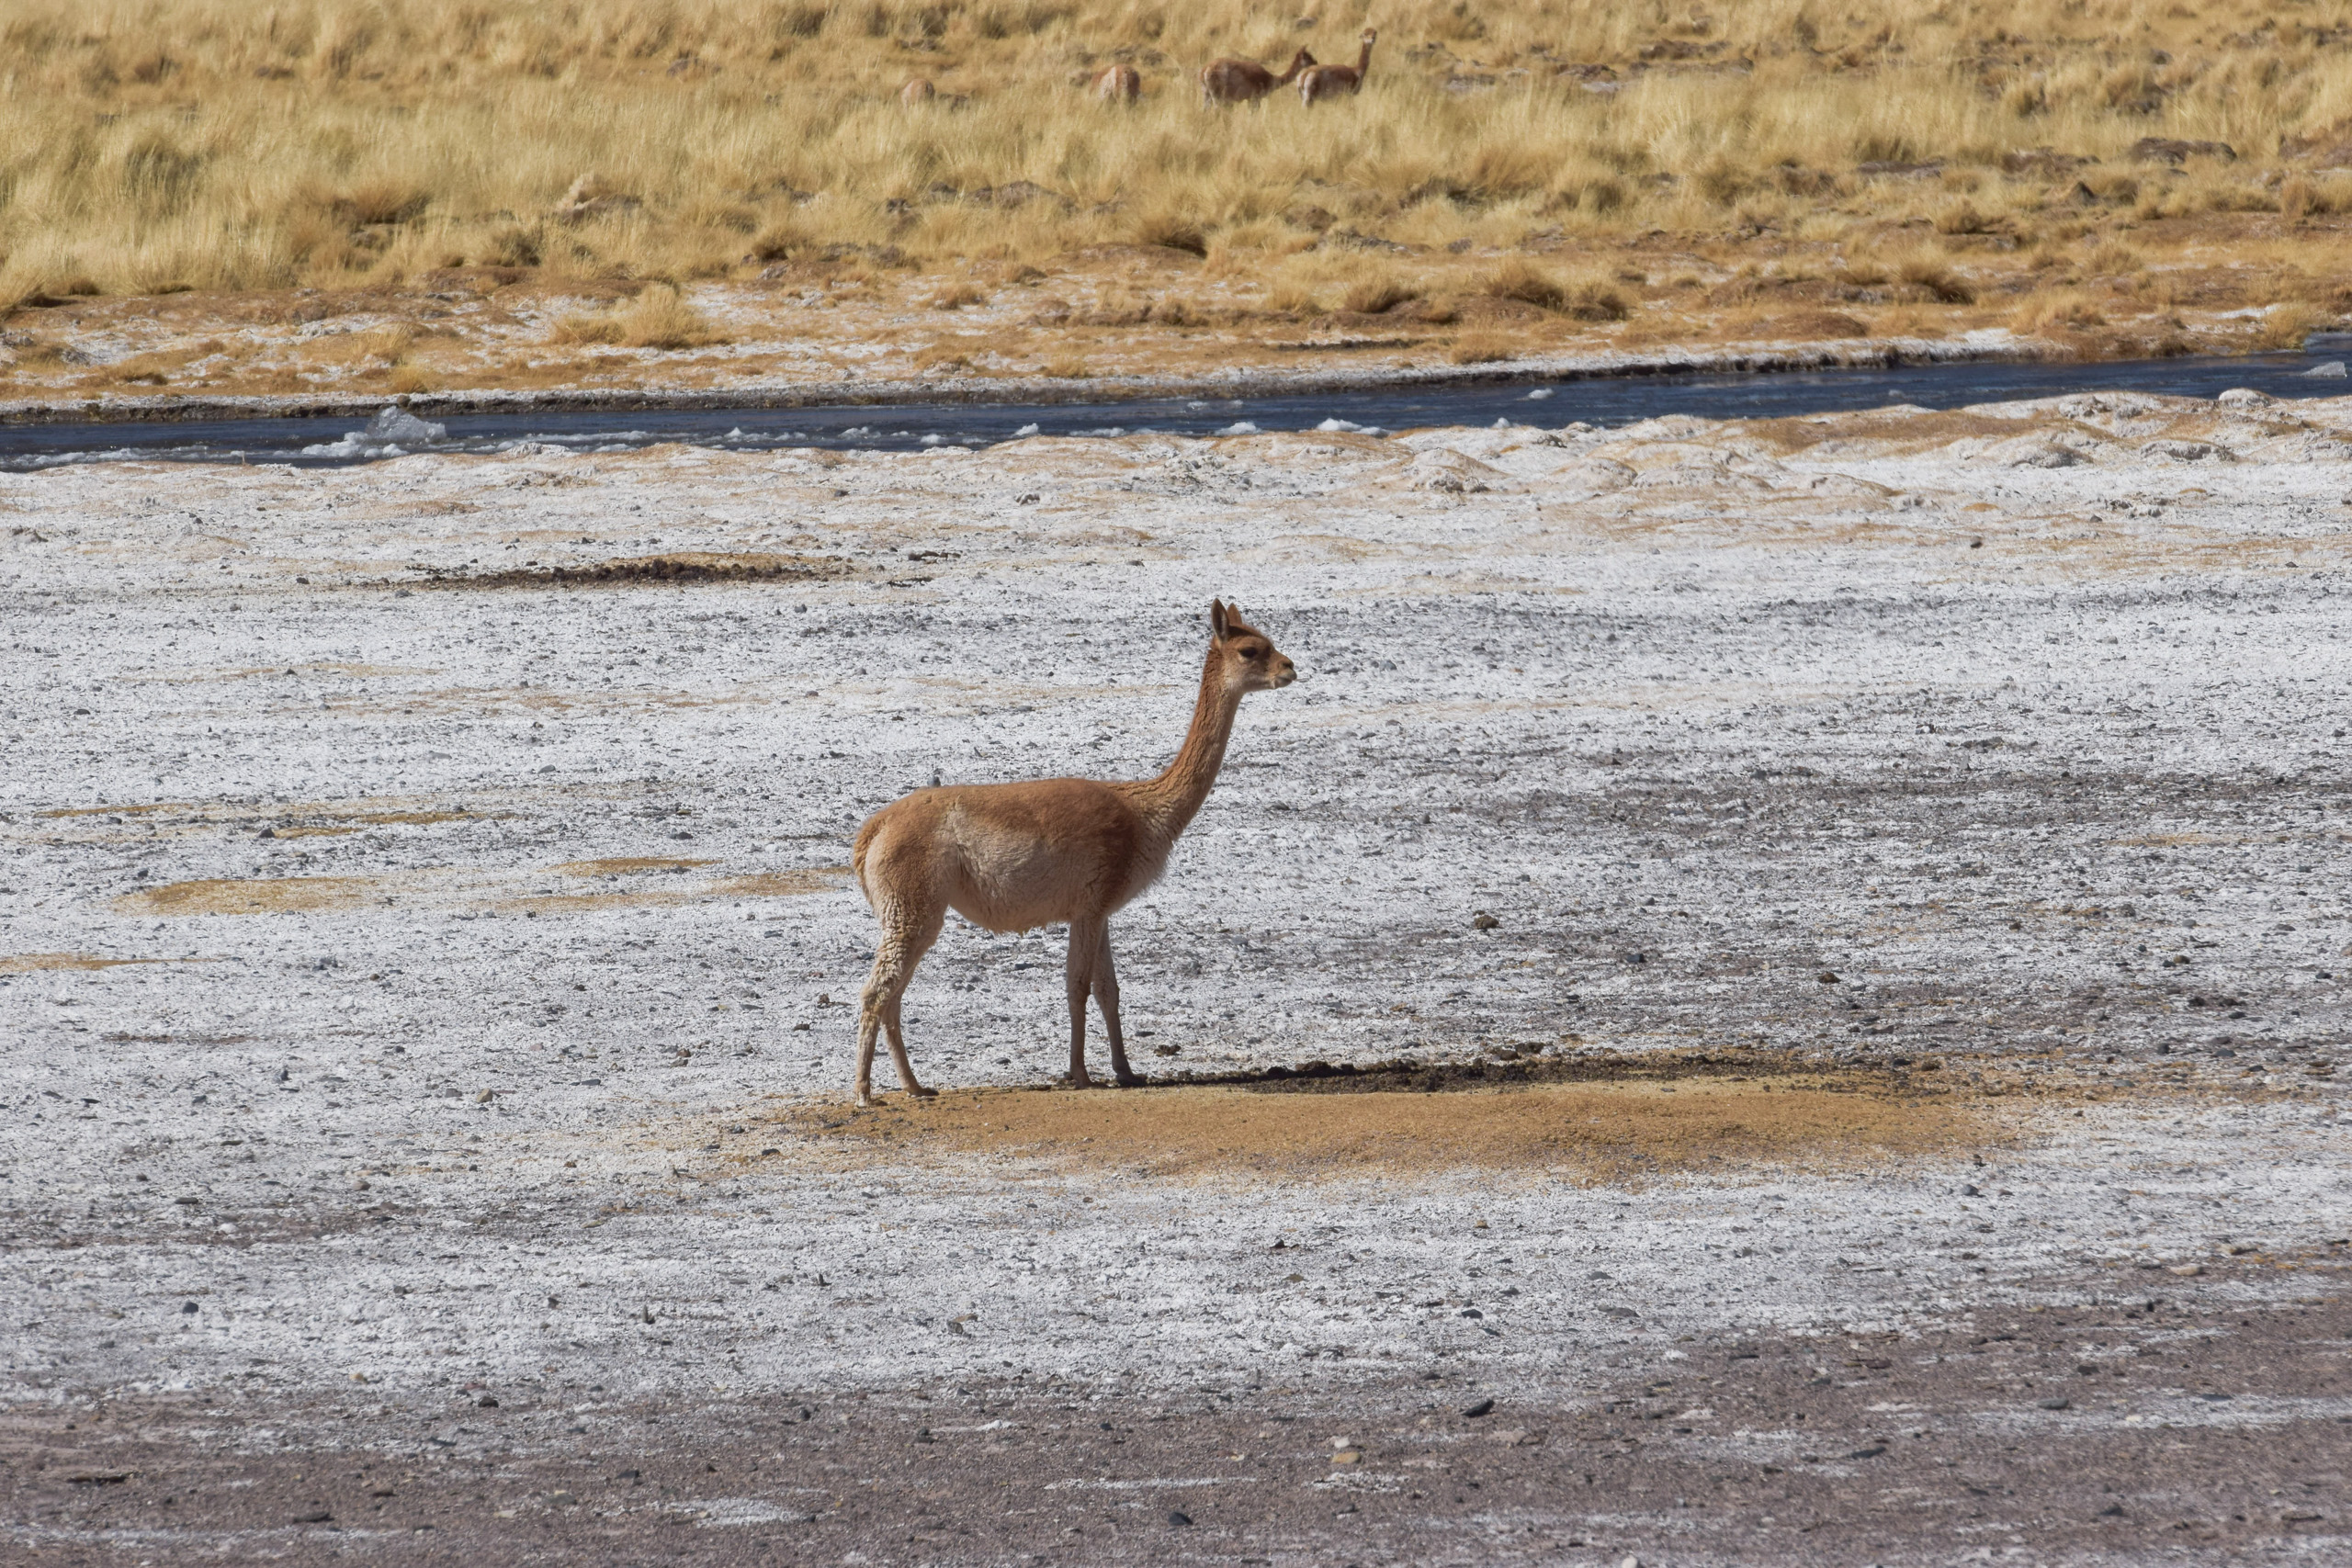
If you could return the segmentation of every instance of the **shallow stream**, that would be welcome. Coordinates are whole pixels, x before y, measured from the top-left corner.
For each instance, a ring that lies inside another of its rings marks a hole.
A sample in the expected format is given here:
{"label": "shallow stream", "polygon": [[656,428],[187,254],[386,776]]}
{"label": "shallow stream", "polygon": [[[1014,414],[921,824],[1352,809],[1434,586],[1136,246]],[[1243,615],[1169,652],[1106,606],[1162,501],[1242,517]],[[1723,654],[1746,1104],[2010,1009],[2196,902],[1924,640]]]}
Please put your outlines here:
{"label": "shallow stream", "polygon": [[2331,396],[2352,390],[2336,344],[2312,352],[2071,364],[1975,362],[1777,373],[1648,374],[1433,387],[1409,385],[1236,399],[1174,398],[1051,404],[967,403],[609,411],[540,410],[440,415],[424,420],[395,412],[366,423],[345,416],[0,425],[0,469],[23,471],[74,463],[145,460],[336,465],[373,461],[417,451],[498,453],[541,446],[580,452],[623,450],[668,442],[742,450],[804,446],[892,450],[946,446],[979,446],[1030,435],[1210,434],[1321,429],[1373,431],[1506,423],[1617,426],[1671,413],[1714,419],[1773,418],[1909,404],[1939,410],[2098,390],[2208,397],[2242,386],[2280,398]]}

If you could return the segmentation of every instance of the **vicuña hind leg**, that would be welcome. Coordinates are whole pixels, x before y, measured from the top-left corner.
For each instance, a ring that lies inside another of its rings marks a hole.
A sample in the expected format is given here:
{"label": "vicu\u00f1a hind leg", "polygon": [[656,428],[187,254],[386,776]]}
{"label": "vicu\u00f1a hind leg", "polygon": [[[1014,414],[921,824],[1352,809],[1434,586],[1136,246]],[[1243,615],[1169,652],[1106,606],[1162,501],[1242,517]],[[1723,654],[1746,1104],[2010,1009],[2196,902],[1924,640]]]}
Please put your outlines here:
{"label": "vicu\u00f1a hind leg", "polygon": [[1110,1056],[1114,1080],[1122,1087],[1136,1087],[1144,1081],[1131,1070],[1125,1050],[1119,1007],[1119,991],[1107,920],[1102,928],[1091,981],[1091,991],[1103,1015],[1110,1045]]}
{"label": "vicu\u00f1a hind leg", "polygon": [[877,1034],[887,1028],[890,1051],[903,1087],[911,1094],[927,1098],[934,1092],[919,1084],[904,1044],[899,1001],[918,964],[941,930],[945,910],[939,908],[912,908],[902,903],[887,903],[878,913],[883,928],[872,972],[862,994],[855,1076],[856,1102],[863,1107],[872,1103],[871,1076]]}
{"label": "vicu\u00f1a hind leg", "polygon": [[1106,921],[1083,918],[1070,922],[1066,973],[1066,986],[1070,1024],[1070,1053],[1069,1080],[1073,1088],[1092,1087],[1085,1061],[1086,1009],[1102,948]]}

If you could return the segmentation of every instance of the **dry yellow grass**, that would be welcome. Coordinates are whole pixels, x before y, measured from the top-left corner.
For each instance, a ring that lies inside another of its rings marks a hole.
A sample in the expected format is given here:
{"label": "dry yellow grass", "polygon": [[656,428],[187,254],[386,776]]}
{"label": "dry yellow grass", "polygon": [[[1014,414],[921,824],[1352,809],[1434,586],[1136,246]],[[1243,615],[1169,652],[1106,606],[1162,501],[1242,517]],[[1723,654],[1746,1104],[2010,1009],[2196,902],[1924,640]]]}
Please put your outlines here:
{"label": "dry yellow grass", "polygon": [[[1411,243],[1520,243],[1545,231],[1602,239],[1656,228],[1733,233],[1916,220],[1951,238],[1982,237],[2044,207],[2070,173],[2031,151],[2098,159],[2107,194],[2142,219],[2279,208],[2281,142],[2325,141],[2352,113],[2352,59],[2326,41],[2352,25],[2352,0],[2276,8],[2242,3],[1902,5],[1842,15],[1794,0],[1723,7],[1346,3],[1307,25],[1232,0],[1173,12],[1095,0],[1010,0],[965,6],[681,0],[414,0],[394,6],[351,0],[15,0],[0,28],[10,86],[0,110],[0,296],[281,287],[303,279],[389,281],[458,263],[539,268],[558,276],[717,277],[829,245],[894,246],[915,259],[1057,254],[1090,242],[1146,241],[1199,252],[1239,233],[1260,253],[1334,225],[1396,229]],[[1339,47],[1369,22],[1384,39],[1363,96],[1321,115],[1279,98],[1240,114],[1201,110],[1186,75],[1210,55]],[[1136,61],[1148,86],[1136,113],[1107,114],[1074,84],[1112,58]],[[2143,137],[2229,143],[2238,156],[2134,164],[2126,154]],[[895,92],[912,74],[936,81],[944,98],[909,113]],[[2297,216],[2324,209],[2336,189],[2305,178],[2288,199]],[[1888,180],[1871,166],[1933,161],[1944,178]]]}
{"label": "dry yellow grass", "polygon": [[[26,305],[0,349],[0,380],[31,389],[431,389],[552,386],[642,376],[647,355],[731,342],[684,378],[838,372],[816,344],[850,344],[867,371],[1070,377],[1225,365],[1334,313],[1396,320],[1433,355],[1471,365],[1599,341],[1623,347],[1709,340],[1728,331],[1819,343],[1866,332],[1932,337],[1995,324],[2103,354],[2279,344],[2352,309],[2352,0],[2320,0],[2287,14],[2245,0],[1921,3],[1833,15],[1803,0],[1701,7],[1352,0],[1306,19],[1226,1],[1175,13],[1096,0],[836,6],[802,0],[18,0],[0,12],[0,312]],[[1202,109],[1189,73],[1214,54],[1347,56],[1364,24],[1383,38],[1363,96],[1310,114],[1287,96],[1237,111]],[[1142,69],[1145,101],[1108,113],[1080,85],[1114,58]],[[75,333],[148,325],[131,357],[94,365]],[[499,309],[460,323],[424,301],[457,288],[501,294]],[[261,340],[324,311],[379,317],[363,330]],[[805,315],[731,306],[814,288]],[[910,110],[897,90],[921,75],[941,96]]]}

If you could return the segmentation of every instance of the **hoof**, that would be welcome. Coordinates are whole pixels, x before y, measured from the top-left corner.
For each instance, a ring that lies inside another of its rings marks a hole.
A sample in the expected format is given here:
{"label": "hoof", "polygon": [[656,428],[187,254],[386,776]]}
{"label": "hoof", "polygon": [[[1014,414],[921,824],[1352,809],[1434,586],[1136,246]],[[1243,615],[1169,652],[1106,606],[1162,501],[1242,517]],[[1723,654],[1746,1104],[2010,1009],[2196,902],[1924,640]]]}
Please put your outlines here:
{"label": "hoof", "polygon": [[1129,1073],[1119,1077],[1115,1079],[1118,1088],[1126,1089],[1148,1087],[1148,1080],[1138,1075]]}
{"label": "hoof", "polygon": [[936,1089],[919,1086],[910,1086],[907,1092],[917,1099],[926,1099],[936,1098],[938,1093]]}
{"label": "hoof", "polygon": [[856,1107],[860,1109],[871,1109],[874,1103],[873,1097],[869,1090],[857,1094],[855,1100]]}

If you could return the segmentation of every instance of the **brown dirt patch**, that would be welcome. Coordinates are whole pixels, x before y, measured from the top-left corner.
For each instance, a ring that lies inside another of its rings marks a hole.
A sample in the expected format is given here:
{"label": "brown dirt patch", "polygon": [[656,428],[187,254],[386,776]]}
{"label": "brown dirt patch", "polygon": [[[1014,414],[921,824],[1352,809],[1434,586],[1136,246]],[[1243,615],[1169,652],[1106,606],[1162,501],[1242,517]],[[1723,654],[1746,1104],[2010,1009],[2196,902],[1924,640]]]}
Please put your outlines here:
{"label": "brown dirt patch", "polygon": [[2042,419],[2003,419],[1955,411],[1940,411],[1918,413],[1863,413],[1828,422],[1799,417],[1754,421],[1743,426],[1747,434],[1784,452],[1798,453],[1827,440],[1868,440],[1915,446],[1946,446],[1966,439],[2004,439],[2075,430],[2106,439],[2102,433],[2084,430],[2069,422]]}
{"label": "brown dirt patch", "polygon": [[823,892],[837,888],[851,871],[847,866],[828,867],[758,874],[726,879],[713,884],[709,890],[713,895],[753,897],[792,897]]}
{"label": "brown dirt patch", "polygon": [[118,966],[171,963],[175,960],[156,958],[107,958],[84,953],[33,953],[0,957],[0,973],[27,973],[47,971],[97,971]]}
{"label": "brown dirt patch", "polygon": [[112,901],[112,908],[120,913],[138,916],[230,915],[322,912],[356,908],[368,898],[376,883],[366,877],[310,877],[247,880],[216,879],[179,882],[125,895]]}
{"label": "brown dirt patch", "polygon": [[528,567],[473,574],[460,570],[434,574],[413,586],[482,589],[605,586],[662,582],[702,582],[825,580],[848,575],[854,569],[838,558],[758,553],[735,554],[687,551],[571,566]]}
{"label": "brown dirt patch", "polygon": [[1746,1168],[1848,1168],[1959,1153],[2006,1141],[2008,1133],[1992,1107],[1973,1098],[1885,1075],[1809,1073],[1668,1077],[1633,1067],[1614,1081],[1544,1082],[1526,1073],[1502,1078],[1475,1066],[1424,1070],[1418,1089],[1403,1074],[1373,1072],[1270,1083],[1192,1083],[1130,1091],[986,1090],[947,1093],[927,1103],[893,1097],[873,1112],[819,1112],[807,1130],[813,1144],[862,1152],[1003,1155],[1173,1175],[1238,1173],[1317,1178],[1381,1171],[1468,1169],[1545,1173],[1584,1182],[1622,1182],[1701,1172],[1718,1176]]}
{"label": "brown dirt patch", "polygon": [[587,912],[614,908],[672,907],[694,902],[705,894],[664,891],[617,891],[609,893],[572,895],[542,895],[497,900],[480,906],[492,911],[555,916]]}
{"label": "brown dirt patch", "polygon": [[550,868],[556,872],[575,876],[594,876],[628,874],[654,871],[682,870],[718,863],[715,860],[669,857],[615,857],[564,863]]}

